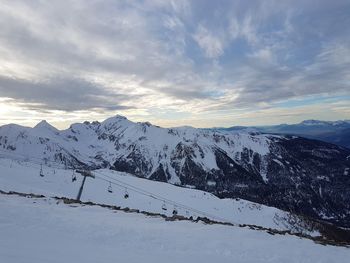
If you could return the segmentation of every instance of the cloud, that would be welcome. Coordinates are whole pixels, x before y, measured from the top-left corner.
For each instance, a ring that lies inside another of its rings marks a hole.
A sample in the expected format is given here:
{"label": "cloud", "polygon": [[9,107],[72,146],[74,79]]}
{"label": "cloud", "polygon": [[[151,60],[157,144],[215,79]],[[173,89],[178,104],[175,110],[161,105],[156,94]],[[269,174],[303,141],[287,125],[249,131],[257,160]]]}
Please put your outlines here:
{"label": "cloud", "polygon": [[[350,63],[347,55],[350,50],[348,46],[338,45],[329,45],[321,50],[319,54],[315,57],[314,61],[309,64],[296,67],[284,67],[274,63],[263,63],[255,61],[241,69],[236,73],[239,77],[239,81],[237,84],[242,90],[235,103],[239,105],[264,102],[270,103],[283,100],[310,95],[320,95],[349,94],[350,77],[349,73]],[[265,60],[265,54],[257,52],[253,57],[253,59],[259,58]]]}
{"label": "cloud", "polygon": [[[234,16],[227,17],[224,21],[223,25],[216,27],[216,24],[210,26],[210,28],[205,26],[201,23],[198,24],[196,31],[193,35],[193,38],[201,49],[203,50],[206,57],[210,59],[216,59],[223,55],[225,51],[235,40],[240,39],[244,39],[250,45],[255,45],[258,41],[258,35],[256,31],[256,27],[253,25],[253,21],[252,16],[248,13],[240,21]],[[208,21],[207,24],[211,24]]]}
{"label": "cloud", "polygon": [[222,55],[224,51],[223,40],[216,36],[211,32],[209,32],[206,28],[201,25],[200,24],[196,32],[193,37],[196,41],[200,47],[204,50],[206,57],[211,58],[216,58]]}
{"label": "cloud", "polygon": [[72,111],[91,110],[95,109],[116,110],[128,109],[129,107],[121,105],[126,101],[133,99],[137,99],[137,96],[129,96],[115,92],[111,92],[104,89],[97,84],[78,79],[51,79],[45,82],[32,82],[24,80],[7,78],[7,77],[0,77],[0,94],[4,97],[10,98],[23,104],[26,108],[34,110],[49,110]]}
{"label": "cloud", "polygon": [[247,55],[255,59],[261,60],[265,62],[270,62],[272,59],[273,55],[270,49],[266,48],[265,48],[252,52],[254,53]]}
{"label": "cloud", "polygon": [[226,119],[223,115],[238,108],[251,109],[274,107],[275,103],[305,96],[324,96],[349,94],[349,76],[350,28],[344,25],[350,24],[350,4],[347,0],[329,1],[324,0],[302,1],[253,0],[249,1],[192,1],[188,0],[170,1],[151,0],[130,2],[109,0],[99,1],[37,1],[5,0],[0,2],[0,98],[11,98],[23,108],[38,112],[59,110],[72,113],[81,111],[104,112],[107,116],[117,111],[137,116],[146,116],[158,111],[166,112],[170,119],[180,111],[182,116],[193,116],[197,114],[212,112],[218,118]]}

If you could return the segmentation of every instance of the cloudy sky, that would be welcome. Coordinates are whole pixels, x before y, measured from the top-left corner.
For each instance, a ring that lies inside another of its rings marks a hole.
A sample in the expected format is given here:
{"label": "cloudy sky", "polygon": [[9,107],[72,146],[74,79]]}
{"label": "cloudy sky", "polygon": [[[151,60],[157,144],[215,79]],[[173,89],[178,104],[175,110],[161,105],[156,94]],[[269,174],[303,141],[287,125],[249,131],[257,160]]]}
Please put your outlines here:
{"label": "cloudy sky", "polygon": [[306,119],[320,119],[325,120],[350,119],[350,0],[266,0],[262,1],[208,0],[156,0],[134,1],[108,0],[67,0],[33,1],[1,0],[0,5],[0,124],[17,123],[32,126],[43,118],[60,128],[66,128],[70,123],[87,120],[102,120],[117,113],[136,121],[147,121],[164,126],[191,125],[197,127],[293,123]]}

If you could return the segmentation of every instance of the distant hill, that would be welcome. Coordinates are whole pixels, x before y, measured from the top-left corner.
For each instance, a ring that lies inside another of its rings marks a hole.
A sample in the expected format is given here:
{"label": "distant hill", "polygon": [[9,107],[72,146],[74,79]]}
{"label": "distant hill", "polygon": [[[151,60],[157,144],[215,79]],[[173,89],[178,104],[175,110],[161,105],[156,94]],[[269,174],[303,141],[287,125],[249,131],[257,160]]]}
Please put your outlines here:
{"label": "distant hill", "polygon": [[296,135],[301,136],[306,138],[315,139],[335,144],[341,146],[345,147],[350,148],[350,120],[332,121],[306,120],[302,122],[297,124],[283,124],[271,126],[257,126],[249,127],[239,126],[235,126],[228,128],[218,128],[221,130],[231,131],[244,130],[249,129],[250,131],[254,130],[258,132],[279,134]]}

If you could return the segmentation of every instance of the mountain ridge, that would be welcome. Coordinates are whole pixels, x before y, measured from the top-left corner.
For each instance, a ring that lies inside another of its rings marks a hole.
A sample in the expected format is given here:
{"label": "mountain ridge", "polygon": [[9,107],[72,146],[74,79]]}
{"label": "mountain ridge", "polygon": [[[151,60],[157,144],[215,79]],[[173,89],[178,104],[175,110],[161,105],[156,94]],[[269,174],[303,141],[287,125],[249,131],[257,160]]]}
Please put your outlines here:
{"label": "mountain ridge", "polygon": [[141,177],[204,190],[221,197],[238,197],[334,223],[340,226],[350,227],[350,196],[346,189],[350,184],[350,178],[345,174],[350,165],[350,150],[330,144],[294,136],[286,136],[247,131],[223,131],[188,127],[172,128],[162,128],[146,122],[132,122],[123,116],[117,115],[100,122],[73,123],[68,129],[55,131],[46,127],[50,124],[39,125],[39,129],[17,126],[0,126],[0,150],[8,152],[17,153],[40,160],[44,163],[52,161],[58,162],[67,167],[106,168],[129,173]]}
{"label": "mountain ridge", "polygon": [[264,133],[268,133],[286,135],[295,135],[311,139],[319,140],[335,144],[341,146],[346,147],[350,149],[350,120],[326,121],[314,120],[305,120],[299,123],[295,124],[284,124],[264,126],[234,126],[227,128],[221,128],[219,127],[214,129],[220,130],[231,131],[252,131]]}

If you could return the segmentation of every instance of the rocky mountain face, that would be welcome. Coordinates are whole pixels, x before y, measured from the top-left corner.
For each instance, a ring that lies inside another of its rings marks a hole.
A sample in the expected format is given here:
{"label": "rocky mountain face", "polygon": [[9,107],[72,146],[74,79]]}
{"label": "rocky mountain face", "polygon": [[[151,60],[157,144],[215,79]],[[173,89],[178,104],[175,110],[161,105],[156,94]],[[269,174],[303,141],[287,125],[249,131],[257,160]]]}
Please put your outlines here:
{"label": "rocky mountain face", "polygon": [[87,167],[91,169],[104,167],[133,174],[137,176],[208,191],[222,197],[238,197],[334,223],[339,226],[350,227],[350,150],[331,144],[294,136],[284,136],[264,134],[245,131],[217,131],[187,127],[171,128],[161,128],[147,123],[134,123],[121,116],[116,116],[101,122],[85,122],[81,124],[74,124],[66,130],[59,131],[43,120],[34,129],[11,124],[0,127],[0,155],[39,162],[55,163],[72,168]]}

